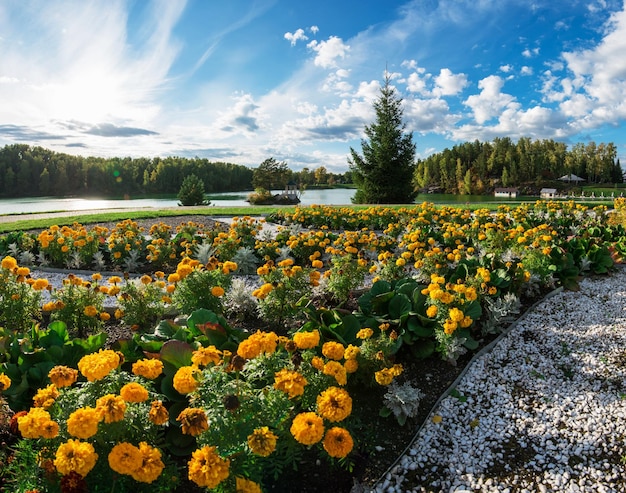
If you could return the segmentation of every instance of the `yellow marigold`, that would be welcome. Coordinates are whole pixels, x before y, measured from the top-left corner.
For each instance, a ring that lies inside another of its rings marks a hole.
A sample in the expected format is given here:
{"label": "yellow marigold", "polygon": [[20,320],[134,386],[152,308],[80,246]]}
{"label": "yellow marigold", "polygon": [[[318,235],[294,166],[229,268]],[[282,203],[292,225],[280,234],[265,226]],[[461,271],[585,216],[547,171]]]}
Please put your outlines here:
{"label": "yellow marigold", "polygon": [[69,434],[77,438],[86,439],[96,434],[98,430],[98,425],[101,420],[100,413],[95,408],[89,407],[84,407],[72,412],[67,420],[67,430]]}
{"label": "yellow marigold", "polygon": [[357,346],[351,344],[346,347],[346,348],[344,352],[344,357],[347,361],[349,359],[353,359],[357,358],[360,353],[360,348]]}
{"label": "yellow marigold", "polygon": [[40,291],[45,289],[49,286],[49,282],[45,279],[39,278],[40,279],[36,279],[32,285],[33,289],[36,291]]}
{"label": "yellow marigold", "polygon": [[333,427],[326,432],[324,439],[322,443],[324,449],[331,457],[338,458],[342,458],[347,456],[352,451],[354,444],[353,440],[350,434],[346,429],[338,427]]}
{"label": "yellow marigold", "polygon": [[312,267],[318,269],[319,269],[323,268],[323,264],[324,265],[322,261],[317,259],[313,261],[312,262]]}
{"label": "yellow marigold", "polygon": [[7,256],[2,259],[0,266],[1,265],[2,269],[7,269],[5,270],[13,271],[16,267],[17,269],[17,261],[14,257],[8,256]]}
{"label": "yellow marigold", "polygon": [[130,475],[138,469],[142,465],[143,459],[142,455],[138,447],[126,442],[122,442],[114,446],[111,450],[108,456],[108,464],[112,470],[120,474]]}
{"label": "yellow marigold", "polygon": [[201,372],[197,367],[189,366],[185,366],[178,369],[173,378],[173,387],[181,394],[187,394],[193,392],[198,388],[199,384],[198,378]]}
{"label": "yellow marigold", "polygon": [[293,340],[299,349],[310,349],[318,346],[320,339],[320,334],[318,330],[298,332],[293,335]]}
{"label": "yellow marigold", "polygon": [[211,363],[218,365],[221,361],[222,356],[222,352],[213,345],[206,347],[202,347],[193,352],[192,357],[192,361],[193,365],[200,366],[205,366]]}
{"label": "yellow marigold", "polygon": [[163,370],[163,363],[161,360],[153,358],[148,358],[139,360],[133,363],[132,368],[133,374],[152,380],[160,376]]}
{"label": "yellow marigold", "polygon": [[348,374],[354,373],[358,370],[359,366],[358,361],[357,359],[347,359],[344,363],[344,368]]}
{"label": "yellow marigold", "polygon": [[216,453],[216,447],[205,446],[193,452],[190,460],[188,463],[188,478],[198,486],[213,489],[229,476],[230,461],[227,459],[223,459]]}
{"label": "yellow marigold", "polygon": [[108,279],[108,283],[111,284],[118,284],[122,282],[122,281],[121,277],[117,276],[112,276]]}
{"label": "yellow marigold", "polygon": [[336,361],[341,360],[344,356],[344,352],[345,348],[341,343],[334,341],[329,341],[324,343],[322,347],[322,354],[328,358]]}
{"label": "yellow marigold", "polygon": [[323,373],[326,375],[333,376],[339,385],[347,385],[347,373],[345,367],[340,363],[336,361],[329,361],[324,365],[323,369]]}
{"label": "yellow marigold", "polygon": [[450,335],[458,328],[458,323],[452,320],[449,319],[445,321],[443,325],[444,331],[445,334]]}
{"label": "yellow marigold", "polygon": [[160,450],[147,444],[146,442],[141,442],[139,445],[139,450],[141,454],[142,462],[138,469],[134,471],[131,475],[134,480],[144,483],[151,483],[159,477],[165,466],[161,458],[161,454]]}
{"label": "yellow marigold", "polygon": [[11,381],[9,377],[5,374],[4,373],[0,373],[0,392],[1,392],[8,389],[11,385]]}
{"label": "yellow marigold", "polygon": [[455,322],[459,322],[464,319],[464,315],[462,311],[455,307],[454,307],[450,309],[449,314],[450,319]]}
{"label": "yellow marigold", "polygon": [[278,342],[278,336],[273,332],[267,332],[257,331],[239,344],[237,351],[237,354],[243,358],[248,359],[253,359],[264,353],[271,354],[275,352]]}
{"label": "yellow marigold", "polygon": [[460,321],[459,324],[461,327],[462,328],[466,328],[472,325],[473,321],[470,316],[464,316],[463,320]]}
{"label": "yellow marigold", "polygon": [[324,428],[323,419],[313,412],[304,412],[297,415],[294,419],[290,428],[290,431],[297,441],[305,445],[312,445],[319,442],[322,438],[324,433]]}
{"label": "yellow marigold", "polygon": [[91,382],[102,379],[120,365],[120,360],[119,355],[113,350],[101,350],[100,351],[83,356],[78,363],[78,370]]}
{"label": "yellow marigold", "polygon": [[346,390],[336,387],[330,387],[323,391],[317,398],[317,411],[321,417],[332,422],[337,422],[341,421],[350,415],[352,411],[352,400],[349,394]]}
{"label": "yellow marigold", "polygon": [[473,301],[477,299],[477,292],[475,288],[474,287],[470,287],[466,290],[465,295],[466,300],[471,301]]}
{"label": "yellow marigold", "polygon": [[71,439],[60,445],[55,456],[54,465],[59,473],[64,476],[74,472],[84,477],[93,469],[98,459],[98,455],[95,451],[94,447],[89,443]]}
{"label": "yellow marigold", "polygon": [[373,336],[373,330],[370,328],[364,328],[362,329],[361,329],[357,332],[356,337],[360,339],[367,339]]}
{"label": "yellow marigold", "polygon": [[98,311],[96,307],[92,305],[89,305],[84,308],[84,314],[89,317],[95,317],[97,314],[98,316]]}
{"label": "yellow marigold", "polygon": [[323,371],[324,367],[324,360],[318,356],[314,356],[311,360],[311,366],[319,371]]}
{"label": "yellow marigold", "polygon": [[251,480],[246,479],[242,477],[236,477],[236,493],[262,493],[262,490],[259,484]]}
{"label": "yellow marigold", "polygon": [[211,288],[211,294],[216,297],[220,297],[224,296],[225,292],[223,288],[220,286],[215,286]]}
{"label": "yellow marigold", "polygon": [[36,407],[31,409],[24,415],[17,417],[18,428],[23,438],[35,439],[43,437],[44,429],[48,426],[51,421],[51,416],[44,408]]}
{"label": "yellow marigold", "polygon": [[385,386],[389,385],[392,382],[393,378],[401,374],[403,371],[402,365],[397,364],[390,368],[385,368],[379,371],[375,372],[375,379],[378,384]]}
{"label": "yellow marigold", "polygon": [[304,388],[308,383],[305,377],[296,371],[285,369],[283,369],[275,374],[275,379],[274,388],[287,393],[290,399],[302,395],[304,392]]}
{"label": "yellow marigold", "polygon": [[181,423],[181,427],[183,434],[187,434],[193,436],[197,436],[208,429],[209,426],[206,414],[201,408],[186,408],[178,415],[177,420]]}
{"label": "yellow marigold", "polygon": [[40,432],[42,438],[47,439],[52,439],[57,437],[59,433],[59,427],[58,423],[52,420],[43,423]]}
{"label": "yellow marigold", "polygon": [[96,409],[100,414],[101,419],[106,423],[111,423],[120,421],[124,419],[126,408],[126,402],[120,395],[108,394],[96,400]]}
{"label": "yellow marigold", "polygon": [[148,398],[148,393],[147,389],[140,384],[136,382],[131,382],[124,385],[120,390],[120,394],[123,399],[127,402],[145,402]]}
{"label": "yellow marigold", "polygon": [[167,408],[163,404],[162,400],[156,400],[151,403],[151,407],[149,413],[149,420],[153,423],[157,425],[162,425],[168,422],[169,418],[169,414]]}
{"label": "yellow marigold", "polygon": [[18,267],[16,272],[18,276],[25,277],[29,275],[30,273],[30,269],[27,267]]}
{"label": "yellow marigold", "polygon": [[255,429],[252,434],[247,437],[248,446],[253,453],[262,457],[267,457],[275,450],[278,437],[274,433],[270,431],[268,427],[265,426],[260,428]]}
{"label": "yellow marigold", "polygon": [[60,394],[56,386],[53,383],[43,388],[38,389],[33,399],[34,405],[36,407],[41,407],[46,409],[52,406]]}
{"label": "yellow marigold", "polygon": [[437,315],[438,311],[438,307],[434,305],[430,305],[426,311],[426,315],[430,318],[434,318]]}

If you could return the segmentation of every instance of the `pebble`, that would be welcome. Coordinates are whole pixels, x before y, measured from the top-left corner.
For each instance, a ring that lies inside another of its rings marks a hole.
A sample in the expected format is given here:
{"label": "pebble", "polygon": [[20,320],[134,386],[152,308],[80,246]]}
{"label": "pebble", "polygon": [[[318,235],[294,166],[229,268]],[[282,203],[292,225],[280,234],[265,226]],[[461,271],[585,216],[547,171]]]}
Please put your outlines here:
{"label": "pebble", "polygon": [[[626,455],[626,383],[626,269],[619,268],[608,276],[582,279],[579,292],[561,291],[549,296],[518,320],[490,351],[480,354],[469,366],[456,388],[469,399],[461,405],[454,397],[446,397],[433,412],[444,419],[436,425],[428,418],[404,456],[399,459],[379,483],[367,491],[371,493],[421,491],[454,492],[592,492],[615,493],[626,492],[626,469],[620,459]],[[480,425],[468,432],[467,423],[478,418]]]}

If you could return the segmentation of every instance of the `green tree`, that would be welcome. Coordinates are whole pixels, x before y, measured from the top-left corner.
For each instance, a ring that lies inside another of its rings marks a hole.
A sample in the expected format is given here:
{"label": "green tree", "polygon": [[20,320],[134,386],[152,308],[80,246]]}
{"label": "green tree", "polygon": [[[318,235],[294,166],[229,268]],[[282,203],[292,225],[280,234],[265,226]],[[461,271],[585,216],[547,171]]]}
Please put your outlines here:
{"label": "green tree", "polygon": [[204,183],[198,176],[191,174],[184,178],[182,185],[178,194],[178,198],[180,201],[180,205],[185,206],[208,205],[210,202],[205,199],[204,192]]}
{"label": "green tree", "polygon": [[376,115],[375,122],[365,127],[365,134],[369,140],[361,139],[362,156],[350,147],[351,156],[348,160],[354,181],[358,188],[353,201],[357,203],[412,203],[416,194],[413,186],[412,179],[415,167],[415,145],[412,141],[412,135],[405,132],[406,125],[403,120],[402,98],[398,96],[394,87],[390,85],[390,79],[387,74],[379,97],[373,104]]}
{"label": "green tree", "polygon": [[264,189],[270,191],[274,189],[284,189],[288,182],[292,173],[285,162],[279,162],[273,157],[265,160],[253,171],[252,184],[255,189]]}

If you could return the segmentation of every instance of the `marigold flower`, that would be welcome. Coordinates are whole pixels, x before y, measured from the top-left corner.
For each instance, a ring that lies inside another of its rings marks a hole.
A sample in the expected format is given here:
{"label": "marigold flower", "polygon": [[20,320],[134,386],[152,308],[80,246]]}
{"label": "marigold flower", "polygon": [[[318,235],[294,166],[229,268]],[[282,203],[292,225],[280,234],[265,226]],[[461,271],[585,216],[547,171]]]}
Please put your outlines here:
{"label": "marigold flower", "polygon": [[46,289],[49,285],[49,283],[47,279],[39,278],[40,279],[36,279],[32,285],[32,288],[36,291],[40,291]]}
{"label": "marigold flower", "polygon": [[438,307],[434,305],[430,305],[426,311],[426,315],[430,318],[434,318],[437,315],[438,311]]}
{"label": "marigold flower", "polygon": [[226,459],[222,459],[216,452],[216,447],[206,446],[193,452],[191,459],[188,463],[188,478],[193,482],[199,486],[211,489],[217,486],[228,477],[229,473],[230,461]]}
{"label": "marigold flower", "polygon": [[61,388],[73,385],[76,381],[78,377],[78,370],[65,366],[58,365],[52,368],[49,373],[48,376],[52,382],[57,388]]}
{"label": "marigold flower", "polygon": [[346,368],[340,363],[336,361],[329,361],[324,365],[323,369],[323,373],[326,375],[333,376],[339,385],[347,385],[347,375]]}
{"label": "marigold flower", "polygon": [[267,457],[275,450],[278,437],[274,433],[270,431],[268,427],[266,426],[255,429],[252,434],[247,437],[247,442],[250,449],[253,453],[262,457]]}
{"label": "marigold flower", "polygon": [[297,415],[294,419],[290,428],[290,431],[297,441],[305,445],[312,445],[319,442],[322,438],[324,433],[324,428],[323,419],[313,412],[305,412]]}
{"label": "marigold flower", "polygon": [[336,361],[341,360],[344,356],[344,347],[341,343],[334,341],[330,341],[323,344],[322,349],[322,354],[328,358]]}
{"label": "marigold flower", "polygon": [[182,394],[187,394],[196,390],[199,386],[199,382],[196,377],[200,375],[200,371],[197,367],[187,366],[183,366],[177,370],[173,378],[173,385],[176,391]]}
{"label": "marigold flower", "polygon": [[148,393],[147,389],[140,384],[136,382],[131,382],[124,385],[120,390],[120,394],[123,399],[127,402],[145,402],[148,398]]}
{"label": "marigold flower", "polygon": [[139,482],[146,483],[151,483],[159,477],[165,466],[161,458],[161,454],[160,450],[147,444],[146,442],[141,442],[139,445],[139,450],[141,454],[142,462],[138,469],[131,473],[132,478]]}
{"label": "marigold flower", "polygon": [[375,379],[378,384],[385,386],[389,385],[392,382],[393,378],[401,374],[403,371],[402,365],[397,364],[390,368],[385,368],[379,371],[375,372]]}
{"label": "marigold flower", "polygon": [[98,430],[98,425],[101,420],[100,413],[95,408],[89,407],[82,407],[71,413],[67,421],[67,430],[69,434],[77,438],[86,439],[96,434]]}
{"label": "marigold flower", "polygon": [[167,408],[163,404],[162,400],[156,400],[151,403],[151,408],[149,412],[149,420],[153,423],[157,425],[162,425],[168,422],[169,418],[169,414]]}
{"label": "marigold flower", "polygon": [[364,329],[360,329],[355,336],[359,339],[367,339],[373,336],[373,330],[370,328],[362,328]]}
{"label": "marigold flower", "polygon": [[296,371],[285,369],[283,369],[275,374],[275,379],[274,388],[287,393],[290,399],[302,395],[304,392],[304,388],[308,383],[305,377]]}
{"label": "marigold flower", "polygon": [[352,451],[354,444],[353,440],[349,432],[343,428],[337,427],[333,427],[327,431],[322,444],[324,449],[331,457],[338,458],[342,458],[347,456]]}
{"label": "marigold flower", "polygon": [[183,434],[187,434],[193,436],[197,436],[208,429],[209,426],[206,414],[201,408],[186,408],[181,412],[177,418],[177,421],[181,422],[181,427]]}
{"label": "marigold flower", "polygon": [[78,370],[91,382],[102,379],[114,369],[118,367],[120,363],[119,355],[113,350],[101,350],[100,351],[83,356],[78,363]]}
{"label": "marigold flower", "polygon": [[311,366],[319,371],[323,371],[324,367],[324,360],[318,356],[314,356],[311,360]]}
{"label": "marigold flower", "polygon": [[464,319],[464,315],[462,311],[455,307],[454,307],[450,309],[449,314],[450,319],[455,322],[459,322]]}
{"label": "marigold flower", "polygon": [[52,420],[42,423],[40,431],[41,437],[45,439],[52,439],[57,437],[59,433],[59,427],[58,423]]}
{"label": "marigold flower", "polygon": [[98,311],[96,307],[92,305],[89,305],[84,308],[84,314],[89,317],[95,317],[97,314],[98,316]]}
{"label": "marigold flower", "polygon": [[237,351],[238,355],[246,359],[253,359],[264,353],[271,354],[275,352],[278,342],[278,336],[273,332],[267,332],[257,331],[239,344]]}
{"label": "marigold flower", "polygon": [[130,475],[142,466],[143,459],[142,455],[138,447],[126,442],[122,442],[113,447],[108,456],[108,464],[112,470],[120,474]]}
{"label": "marigold flower", "polygon": [[306,332],[308,331],[296,332],[293,336],[293,340],[299,349],[303,350],[312,348],[317,347],[320,341],[320,334],[318,330],[312,330],[314,331]]}
{"label": "marigold flower", "polygon": [[11,381],[9,377],[5,374],[4,373],[0,373],[0,392],[1,392],[8,389],[11,385]]}
{"label": "marigold flower", "polygon": [[108,394],[96,400],[96,409],[100,414],[102,420],[106,423],[111,423],[120,421],[124,419],[126,408],[126,401],[120,396],[112,394]]}
{"label": "marigold flower", "polygon": [[449,319],[445,321],[443,325],[444,331],[445,334],[450,335],[458,328],[458,323],[452,320]]}
{"label": "marigold flower", "polygon": [[222,356],[222,352],[213,345],[206,347],[202,347],[193,352],[192,357],[192,361],[193,365],[200,366],[205,366],[211,363],[218,365],[221,361]]}
{"label": "marigold flower", "polygon": [[347,359],[344,363],[344,368],[348,374],[354,373],[358,370],[359,366],[358,361],[355,359]]}
{"label": "marigold flower", "polygon": [[262,493],[262,490],[259,484],[251,480],[246,479],[242,477],[236,477],[236,493]]}
{"label": "marigold flower", "polygon": [[33,399],[34,405],[36,407],[41,407],[46,409],[52,406],[56,400],[60,396],[57,388],[53,383],[43,388],[38,389]]}
{"label": "marigold flower", "polygon": [[224,296],[225,292],[225,290],[220,286],[215,286],[211,288],[211,292],[212,296],[220,298],[218,297],[220,297]]}
{"label": "marigold flower", "polygon": [[2,269],[7,269],[5,270],[13,271],[17,266],[17,261],[14,257],[10,256],[7,256],[2,259],[0,266],[1,265]]}
{"label": "marigold flower", "polygon": [[145,358],[137,361],[133,363],[132,368],[132,373],[139,376],[152,380],[160,376],[163,370],[163,363],[161,360],[153,358]]}
{"label": "marigold flower", "polygon": [[317,411],[321,417],[332,422],[337,422],[341,421],[350,415],[352,411],[352,400],[349,394],[346,390],[336,387],[330,387],[317,396]]}
{"label": "marigold flower", "polygon": [[91,471],[97,462],[98,456],[94,448],[90,443],[77,440],[69,439],[68,441],[60,445],[56,453],[54,464],[58,472],[64,476],[74,472],[84,477]]}

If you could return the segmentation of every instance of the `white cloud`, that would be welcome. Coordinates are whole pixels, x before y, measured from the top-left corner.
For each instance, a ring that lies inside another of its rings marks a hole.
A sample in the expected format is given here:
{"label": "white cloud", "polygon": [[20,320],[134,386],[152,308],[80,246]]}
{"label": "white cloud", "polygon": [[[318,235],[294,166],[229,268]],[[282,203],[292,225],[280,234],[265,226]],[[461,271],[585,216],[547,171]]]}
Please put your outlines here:
{"label": "white cloud", "polygon": [[459,94],[468,85],[467,76],[464,74],[453,74],[451,70],[447,68],[440,69],[440,74],[434,78],[435,86],[432,93],[436,96],[451,96]]}
{"label": "white cloud", "polygon": [[329,40],[319,42],[315,40],[310,42],[307,46],[316,53],[314,64],[323,68],[332,68],[337,67],[337,58],[344,59],[350,50],[350,46],[344,43],[342,39],[336,36],[332,36],[327,39]]}
{"label": "white cloud", "polygon": [[538,55],[540,50],[539,48],[528,49],[527,47],[522,53],[523,56],[527,58],[531,58]]}
{"label": "white cloud", "polygon": [[532,67],[530,66],[523,66],[520,71],[520,74],[524,76],[529,76],[533,75],[534,72]]}
{"label": "white cloud", "polygon": [[319,27],[317,25],[313,25],[308,28],[311,33],[315,35],[316,34],[319,32]]}
{"label": "white cloud", "polygon": [[294,33],[288,32],[284,33],[284,38],[289,41],[290,41],[291,46],[295,46],[298,41],[305,41],[309,39],[305,34],[303,29],[299,28]]}
{"label": "white cloud", "polygon": [[512,71],[513,70],[513,66],[509,64],[507,64],[499,67],[499,69],[501,72],[508,73]]}
{"label": "white cloud", "polygon": [[474,118],[478,124],[482,124],[501,114],[504,109],[514,106],[519,106],[515,101],[514,97],[508,94],[500,92],[505,82],[499,76],[491,75],[481,80],[478,85],[481,90],[480,94],[469,96],[463,103],[473,110]]}

